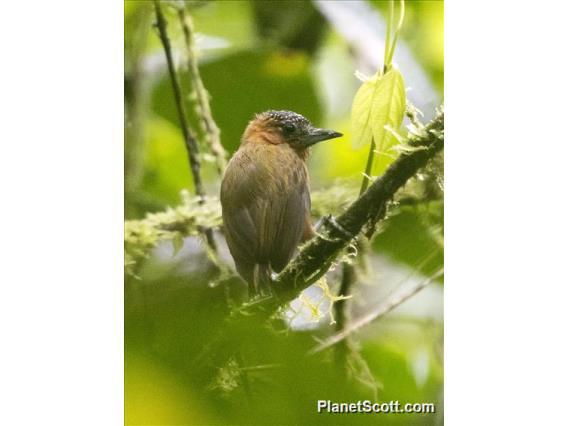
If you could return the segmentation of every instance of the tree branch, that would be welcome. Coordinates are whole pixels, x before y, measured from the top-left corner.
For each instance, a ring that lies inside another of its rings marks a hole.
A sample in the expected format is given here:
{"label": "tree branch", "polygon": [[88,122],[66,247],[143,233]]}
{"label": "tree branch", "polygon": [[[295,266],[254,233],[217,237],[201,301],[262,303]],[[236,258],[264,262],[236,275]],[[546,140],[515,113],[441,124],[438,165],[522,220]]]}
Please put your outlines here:
{"label": "tree branch", "polygon": [[395,161],[380,178],[375,181],[344,213],[335,219],[330,216],[326,217],[317,236],[304,245],[296,258],[281,272],[275,277],[272,287],[277,297],[275,298],[278,305],[291,301],[303,290],[323,276],[338,255],[361,231],[364,226],[370,221],[377,221],[379,213],[383,210],[394,195],[410,178],[443,148],[444,140],[444,114],[440,111],[437,115],[423,130],[419,135],[412,135],[408,141],[408,150]]}
{"label": "tree branch", "polygon": [[[199,197],[191,197],[186,191],[182,191],[182,201],[179,205],[160,212],[148,213],[144,219],[125,221],[125,232],[124,236],[125,248],[125,272],[129,275],[134,275],[139,260],[148,256],[149,252],[160,243],[170,240],[176,241],[190,236],[194,237],[200,235],[200,229],[210,228],[214,231],[222,229],[221,207],[217,196],[209,196],[204,199]],[[333,187],[312,192],[312,214],[314,218],[319,218],[326,214],[333,214],[340,213],[354,201],[356,188],[353,184],[337,182]]]}
{"label": "tree branch", "polygon": [[195,106],[196,112],[199,118],[199,124],[202,131],[210,146],[211,151],[215,157],[216,161],[217,170],[221,176],[225,168],[227,155],[220,141],[220,132],[213,118],[209,102],[209,95],[203,83],[199,72],[198,63],[195,51],[194,34],[193,22],[190,15],[186,13],[184,4],[178,10],[178,15],[183,32],[187,54],[188,70],[192,84],[193,94],[196,100]]}
{"label": "tree branch", "polygon": [[[350,296],[352,285],[356,282],[357,276],[357,272],[354,265],[344,261],[342,268],[342,273],[340,287],[337,294],[340,296]],[[336,301],[333,305],[336,320],[335,329],[337,333],[342,332],[347,326],[349,318],[348,317],[348,308],[349,298],[344,298]],[[344,339],[341,344],[336,346],[335,360],[339,371],[346,373],[349,364],[346,362],[349,352],[353,352],[353,349],[349,339]]]}
{"label": "tree branch", "polygon": [[429,285],[435,280],[443,275],[444,271],[441,269],[433,275],[415,286],[408,291],[402,294],[394,296],[384,304],[380,306],[376,309],[365,315],[340,332],[332,336],[311,350],[310,353],[313,354],[320,352],[329,347],[342,341],[361,328],[383,317]]}
{"label": "tree branch", "polygon": [[[178,116],[186,147],[190,164],[190,168],[192,173],[196,195],[204,202],[204,198],[205,194],[200,173],[200,168],[199,149],[196,138],[187,121],[187,117],[183,100],[181,88],[174,64],[170,42],[167,32],[167,23],[164,17],[159,0],[154,0],[155,10],[157,19],[156,24],[165,53],[171,82],[174,94]],[[216,246],[212,230],[207,228],[204,230],[209,246],[215,251]]]}

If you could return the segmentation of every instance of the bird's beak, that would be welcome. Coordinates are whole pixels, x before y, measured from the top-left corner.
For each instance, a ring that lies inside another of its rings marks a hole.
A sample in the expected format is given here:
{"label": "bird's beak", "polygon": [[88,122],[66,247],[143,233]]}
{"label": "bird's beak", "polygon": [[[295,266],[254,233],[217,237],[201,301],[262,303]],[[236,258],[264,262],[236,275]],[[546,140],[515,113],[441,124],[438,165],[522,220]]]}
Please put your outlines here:
{"label": "bird's beak", "polygon": [[343,134],[329,129],[313,128],[309,133],[309,134],[305,141],[305,146],[311,146],[319,142],[339,137],[343,136]]}

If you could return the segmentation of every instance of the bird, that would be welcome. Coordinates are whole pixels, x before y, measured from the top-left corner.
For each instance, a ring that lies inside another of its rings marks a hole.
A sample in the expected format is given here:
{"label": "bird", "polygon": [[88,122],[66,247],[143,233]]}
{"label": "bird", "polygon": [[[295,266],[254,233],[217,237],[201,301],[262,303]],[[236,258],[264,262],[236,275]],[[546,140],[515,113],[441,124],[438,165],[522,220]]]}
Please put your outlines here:
{"label": "bird", "polygon": [[300,114],[290,111],[270,110],[256,115],[248,124],[241,138],[240,146],[228,163],[221,182],[220,199],[222,208],[223,228],[229,250],[234,260],[237,271],[248,284],[249,297],[272,294],[272,274],[280,272],[289,263],[298,245],[316,235],[310,219],[311,200],[307,162],[310,147],[319,142],[344,136],[337,131],[315,127],[310,121]]}

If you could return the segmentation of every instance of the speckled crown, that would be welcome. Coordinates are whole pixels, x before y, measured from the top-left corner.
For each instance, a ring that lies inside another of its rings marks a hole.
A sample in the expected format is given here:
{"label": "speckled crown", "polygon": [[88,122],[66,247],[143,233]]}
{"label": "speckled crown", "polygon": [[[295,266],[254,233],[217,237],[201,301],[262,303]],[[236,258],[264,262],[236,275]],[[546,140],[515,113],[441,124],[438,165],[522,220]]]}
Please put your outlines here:
{"label": "speckled crown", "polygon": [[297,113],[292,111],[280,110],[281,111],[274,110],[270,110],[256,115],[256,118],[265,118],[274,120],[280,122],[289,122],[303,125],[310,124],[309,120],[303,116]]}

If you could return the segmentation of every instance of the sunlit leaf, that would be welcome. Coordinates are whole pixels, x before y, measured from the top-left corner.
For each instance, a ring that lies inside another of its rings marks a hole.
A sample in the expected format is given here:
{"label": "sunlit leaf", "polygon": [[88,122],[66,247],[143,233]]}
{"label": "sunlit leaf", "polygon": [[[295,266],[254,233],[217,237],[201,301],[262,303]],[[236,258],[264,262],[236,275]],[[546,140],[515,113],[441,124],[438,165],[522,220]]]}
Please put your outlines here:
{"label": "sunlit leaf", "polygon": [[358,149],[369,143],[373,137],[378,151],[381,154],[397,140],[387,128],[397,130],[401,125],[406,105],[406,95],[402,76],[398,70],[393,67],[384,75],[376,74],[361,85],[355,97],[352,108],[351,116],[353,136],[353,148]]}

